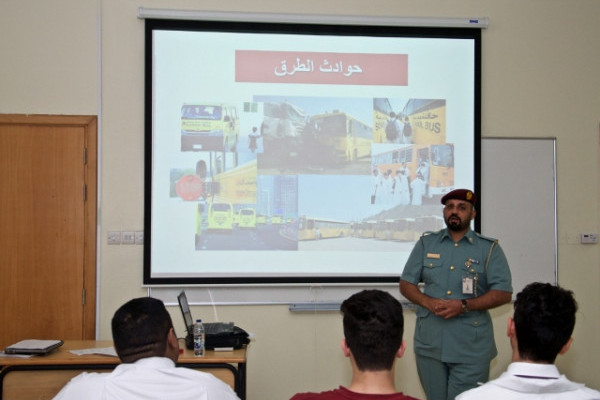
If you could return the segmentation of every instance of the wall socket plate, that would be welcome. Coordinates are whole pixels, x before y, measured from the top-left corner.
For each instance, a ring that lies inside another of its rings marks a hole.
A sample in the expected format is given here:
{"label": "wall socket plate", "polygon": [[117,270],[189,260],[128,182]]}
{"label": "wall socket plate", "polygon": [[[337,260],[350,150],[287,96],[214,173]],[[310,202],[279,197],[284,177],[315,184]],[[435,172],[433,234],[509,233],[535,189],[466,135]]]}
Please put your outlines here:
{"label": "wall socket plate", "polygon": [[122,244],[127,245],[131,245],[135,244],[135,235],[133,231],[123,231],[122,233],[121,242]]}
{"label": "wall socket plate", "polygon": [[108,244],[111,245],[144,245],[144,231],[108,231]]}
{"label": "wall socket plate", "polygon": [[121,232],[119,231],[109,231],[108,234],[108,244],[111,245],[120,245],[121,243]]}

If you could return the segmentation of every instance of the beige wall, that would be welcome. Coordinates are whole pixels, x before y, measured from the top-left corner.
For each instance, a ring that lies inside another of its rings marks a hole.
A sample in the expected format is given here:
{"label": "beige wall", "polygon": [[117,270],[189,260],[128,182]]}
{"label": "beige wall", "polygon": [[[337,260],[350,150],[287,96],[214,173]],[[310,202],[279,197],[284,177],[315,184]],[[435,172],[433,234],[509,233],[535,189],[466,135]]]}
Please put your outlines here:
{"label": "beige wall", "polygon": [[[293,13],[310,13],[388,16],[490,17],[489,28],[483,31],[482,135],[488,136],[557,137],[558,163],[559,283],[575,291],[580,304],[574,345],[569,353],[558,360],[559,367],[571,378],[598,387],[595,364],[600,356],[600,310],[599,245],[579,245],[576,240],[578,232],[599,232],[598,210],[600,93],[600,3],[596,0],[506,0],[502,1],[392,0],[306,0],[302,2],[283,0],[247,1],[221,0],[217,10]],[[142,246],[107,246],[107,230],[141,230],[143,226],[143,176],[144,22],[136,18],[138,7],[216,10],[217,2],[204,0],[186,1],[147,0],[141,3],[125,0],[57,0],[50,2],[27,0],[0,0],[0,113],[100,114],[99,285],[98,338],[110,339],[110,316],[124,300],[147,293],[141,286]],[[290,313],[285,305],[222,306],[217,309],[221,320],[233,320],[257,336],[249,350],[248,393],[249,400],[285,399],[300,390],[320,390],[348,383],[350,370],[338,347],[342,336],[338,313]],[[511,359],[504,332],[510,306],[493,311],[500,356],[492,364],[492,376],[497,376]],[[399,387],[412,396],[423,397],[416,374],[411,350],[397,365]],[[411,344],[415,316],[408,311],[406,340]],[[178,309],[172,308],[177,331],[184,332]],[[193,313],[211,315],[212,310],[197,308]],[[265,324],[277,328],[271,331],[264,328]],[[515,208],[520,194],[515,193]],[[527,268],[519,264],[511,268]]]}

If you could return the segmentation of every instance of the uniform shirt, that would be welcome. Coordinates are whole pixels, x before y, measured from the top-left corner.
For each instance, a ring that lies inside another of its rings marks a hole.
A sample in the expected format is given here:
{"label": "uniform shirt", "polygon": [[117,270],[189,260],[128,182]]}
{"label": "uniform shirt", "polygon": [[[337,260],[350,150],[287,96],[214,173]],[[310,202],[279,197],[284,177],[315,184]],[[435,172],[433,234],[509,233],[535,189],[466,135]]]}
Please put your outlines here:
{"label": "uniform shirt", "polygon": [[[470,230],[455,244],[446,228],[438,232],[423,235],[415,245],[402,273],[402,280],[417,285],[420,281],[425,284],[424,293],[432,298],[453,299],[466,299],[478,297],[491,290],[512,292],[511,277],[509,266],[503,251],[494,239],[490,239]],[[426,308],[419,306],[416,313],[417,317],[414,340],[414,348],[416,354],[451,363],[485,362],[495,357],[497,352],[494,340],[492,321],[488,311],[471,311],[447,320],[431,313]],[[472,293],[463,293],[463,278],[472,279],[473,285]]]}
{"label": "uniform shirt", "polygon": [[551,364],[542,364],[515,362],[510,364],[507,370],[500,377],[481,386],[467,391],[456,397],[456,400],[484,399],[489,400],[535,400],[539,399],[550,400],[585,400],[600,399],[600,392],[586,387],[582,384],[569,381],[565,376],[560,374],[555,365]]}
{"label": "uniform shirt", "polygon": [[57,395],[53,400],[117,400],[154,400],[240,400],[229,385],[210,374],[186,368],[176,367],[171,359],[162,357],[152,357],[141,359],[134,363],[125,363],[118,365],[111,373],[89,373],[85,372],[72,379]]}
{"label": "uniform shirt", "polygon": [[364,394],[351,391],[344,387],[341,386],[337,389],[316,393],[300,393],[293,396],[290,400],[417,400],[415,398],[398,393],[392,394]]}

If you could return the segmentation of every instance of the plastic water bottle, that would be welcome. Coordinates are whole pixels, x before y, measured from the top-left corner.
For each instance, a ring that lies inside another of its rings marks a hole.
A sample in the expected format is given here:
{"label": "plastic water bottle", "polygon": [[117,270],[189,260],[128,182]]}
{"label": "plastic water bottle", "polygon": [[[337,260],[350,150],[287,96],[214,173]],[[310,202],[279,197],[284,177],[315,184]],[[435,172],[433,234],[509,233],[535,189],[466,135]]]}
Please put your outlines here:
{"label": "plastic water bottle", "polygon": [[194,325],[193,333],[194,341],[194,356],[201,357],[205,355],[205,331],[201,319],[198,319]]}

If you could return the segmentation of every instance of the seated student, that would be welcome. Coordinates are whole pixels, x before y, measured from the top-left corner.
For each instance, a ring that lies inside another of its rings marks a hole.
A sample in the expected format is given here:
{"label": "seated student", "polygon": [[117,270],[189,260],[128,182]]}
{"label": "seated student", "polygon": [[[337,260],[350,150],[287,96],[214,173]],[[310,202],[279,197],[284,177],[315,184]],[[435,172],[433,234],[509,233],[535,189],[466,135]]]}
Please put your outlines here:
{"label": "seated student", "polygon": [[456,397],[457,400],[484,399],[500,399],[504,400],[521,399],[566,399],[570,400],[589,399],[600,399],[600,392],[570,381],[565,376],[560,374],[554,362],[558,354],[564,354],[569,348],[573,340],[571,336],[574,328],[577,305],[572,292],[547,283],[533,283],[526,286],[517,296],[514,305],[514,316],[508,320],[508,333],[513,351],[513,361],[500,377],[481,386],[467,391]]}
{"label": "seated student", "polygon": [[416,400],[404,395],[396,390],[394,379],[394,363],[396,357],[402,357],[405,350],[405,343],[402,339],[404,322],[401,303],[386,292],[378,290],[365,290],[353,295],[342,303],[341,310],[343,317],[344,340],[342,342],[342,350],[345,356],[349,358],[353,369],[352,382],[347,388],[342,386],[336,389],[319,393],[300,393],[293,396],[291,400],[360,400],[366,399],[391,400]]}
{"label": "seated student", "polygon": [[54,400],[92,400],[96,399],[145,400],[151,399],[204,400],[239,400],[236,394],[227,384],[210,374],[186,368],[176,367],[175,363],[179,355],[179,347],[170,316],[161,301],[150,297],[132,299],[117,310],[112,320],[112,332],[115,349],[122,363],[109,373],[82,373],[71,380],[56,396]]}

